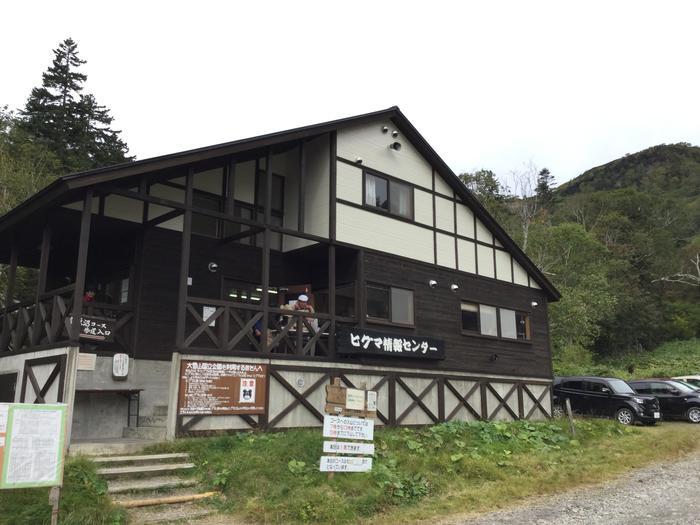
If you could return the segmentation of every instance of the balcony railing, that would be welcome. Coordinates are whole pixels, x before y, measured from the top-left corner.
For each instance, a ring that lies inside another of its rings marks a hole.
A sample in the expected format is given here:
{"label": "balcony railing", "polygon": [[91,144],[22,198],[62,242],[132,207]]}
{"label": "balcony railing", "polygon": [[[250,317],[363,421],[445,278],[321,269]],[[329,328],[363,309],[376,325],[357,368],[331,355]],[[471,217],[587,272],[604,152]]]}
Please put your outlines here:
{"label": "balcony railing", "polygon": [[[79,340],[79,334],[75,332],[72,323],[72,310],[74,302],[75,285],[73,284],[39,295],[38,301],[24,301],[10,306],[4,311],[0,312],[0,352],[14,352],[30,350],[39,347],[44,347],[63,342],[75,341]],[[112,321],[113,340],[126,349],[130,348],[129,326],[133,316],[131,308],[124,305],[117,305],[90,302],[83,305],[83,315],[99,317]]]}
{"label": "balcony railing", "polygon": [[353,323],[353,318],[336,317],[323,313],[314,313],[276,308],[269,308],[267,344],[265,346],[262,333],[256,336],[256,326],[261,333],[264,314],[261,305],[250,304],[194,297],[188,297],[186,306],[187,310],[186,331],[183,344],[184,349],[215,350],[226,352],[243,352],[331,357],[333,353],[331,339],[334,335],[332,329],[334,322]]}

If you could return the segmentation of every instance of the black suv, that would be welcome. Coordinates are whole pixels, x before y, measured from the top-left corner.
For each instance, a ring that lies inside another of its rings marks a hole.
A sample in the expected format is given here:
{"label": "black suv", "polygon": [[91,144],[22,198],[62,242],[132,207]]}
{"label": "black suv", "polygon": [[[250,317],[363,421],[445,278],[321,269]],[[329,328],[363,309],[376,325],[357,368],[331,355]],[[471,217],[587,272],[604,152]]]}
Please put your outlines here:
{"label": "black suv", "polygon": [[647,379],[643,380],[636,380],[629,383],[637,393],[655,396],[658,400],[665,418],[686,419],[692,423],[700,423],[700,392],[681,382],[667,379]]}
{"label": "black suv", "polygon": [[566,397],[570,400],[573,412],[608,417],[614,417],[619,423],[628,425],[638,421],[646,425],[653,425],[661,418],[659,403],[653,396],[639,395],[623,380],[615,378],[587,377],[559,377],[554,379],[553,386],[553,396],[554,415],[562,414]]}

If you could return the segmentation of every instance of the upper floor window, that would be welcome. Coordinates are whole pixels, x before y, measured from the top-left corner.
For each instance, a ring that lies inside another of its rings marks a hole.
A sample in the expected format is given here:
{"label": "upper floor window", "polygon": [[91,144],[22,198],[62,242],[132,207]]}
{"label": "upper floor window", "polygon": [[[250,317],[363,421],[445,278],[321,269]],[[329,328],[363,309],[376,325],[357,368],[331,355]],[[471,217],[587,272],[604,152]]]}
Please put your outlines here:
{"label": "upper floor window", "polygon": [[365,190],[364,199],[365,205],[381,209],[391,214],[414,220],[414,208],[413,189],[410,185],[377,175],[365,171]]}
{"label": "upper floor window", "polygon": [[410,325],[414,325],[414,298],[413,291],[405,289],[374,284],[368,284],[366,288],[367,311],[366,314],[368,318],[378,320],[399,324]]}
{"label": "upper floor window", "polygon": [[461,302],[461,327],[463,332],[471,332],[489,336],[510,339],[529,340],[531,339],[529,314],[508,309],[468,302]]}

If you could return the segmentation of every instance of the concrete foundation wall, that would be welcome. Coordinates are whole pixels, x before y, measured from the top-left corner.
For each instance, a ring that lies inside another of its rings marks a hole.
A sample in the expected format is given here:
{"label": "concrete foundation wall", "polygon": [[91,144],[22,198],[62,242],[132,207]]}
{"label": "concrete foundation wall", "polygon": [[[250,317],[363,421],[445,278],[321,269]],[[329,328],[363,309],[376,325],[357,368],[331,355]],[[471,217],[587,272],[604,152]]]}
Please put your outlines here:
{"label": "concrete foundation wall", "polygon": [[[128,376],[125,380],[115,381],[112,376],[112,357],[97,356],[94,371],[82,370],[77,371],[75,406],[73,420],[73,439],[108,438],[122,437],[124,428],[128,426],[128,397],[124,394],[109,392],[100,393],[87,391],[102,390],[125,390],[140,389],[139,416],[146,417],[159,415],[157,407],[168,407],[168,388],[171,362],[130,359]],[[134,403],[132,407],[132,426],[136,421],[136,408]]]}

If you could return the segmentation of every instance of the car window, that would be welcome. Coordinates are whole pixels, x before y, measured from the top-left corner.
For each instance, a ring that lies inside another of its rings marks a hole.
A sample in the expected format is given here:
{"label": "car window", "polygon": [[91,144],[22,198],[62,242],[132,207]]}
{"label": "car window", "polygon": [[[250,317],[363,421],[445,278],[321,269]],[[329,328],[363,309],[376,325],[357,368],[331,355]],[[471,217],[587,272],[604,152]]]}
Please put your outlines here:
{"label": "car window", "polygon": [[613,391],[618,394],[635,394],[634,390],[624,381],[619,379],[612,379],[607,381],[608,382]]}
{"label": "car window", "polygon": [[583,390],[583,385],[581,381],[564,381],[562,384],[562,388],[578,390]]}
{"label": "car window", "polygon": [[685,394],[694,392],[693,388],[680,382],[676,381],[670,381],[667,383],[670,389],[675,388]]}
{"label": "car window", "polygon": [[700,380],[692,378],[689,378],[685,381],[695,386],[700,386]]}
{"label": "car window", "polygon": [[641,394],[651,394],[651,388],[649,384],[650,383],[634,383],[631,385],[635,391]]}
{"label": "car window", "polygon": [[652,382],[651,385],[652,393],[662,395],[670,395],[671,393],[672,387],[668,384],[660,382]]}
{"label": "car window", "polygon": [[688,387],[689,388],[693,391],[695,392],[699,390],[700,390],[697,385],[693,384],[688,381],[683,381],[677,380],[676,382]]}
{"label": "car window", "polygon": [[601,393],[603,392],[603,388],[607,388],[607,386],[603,383],[599,381],[584,381],[585,389],[590,392]]}

